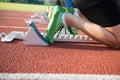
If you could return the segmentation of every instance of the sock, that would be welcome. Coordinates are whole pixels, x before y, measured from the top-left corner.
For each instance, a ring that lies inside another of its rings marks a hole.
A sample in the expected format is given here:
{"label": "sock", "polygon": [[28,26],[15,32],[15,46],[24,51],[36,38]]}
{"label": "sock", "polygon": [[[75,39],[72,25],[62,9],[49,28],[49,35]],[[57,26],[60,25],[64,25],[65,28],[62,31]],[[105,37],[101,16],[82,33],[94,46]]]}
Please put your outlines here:
{"label": "sock", "polygon": [[68,31],[67,25],[65,19],[66,11],[64,14],[63,12],[62,18],[62,22],[63,22],[66,33],[66,34],[70,34],[69,29]]}

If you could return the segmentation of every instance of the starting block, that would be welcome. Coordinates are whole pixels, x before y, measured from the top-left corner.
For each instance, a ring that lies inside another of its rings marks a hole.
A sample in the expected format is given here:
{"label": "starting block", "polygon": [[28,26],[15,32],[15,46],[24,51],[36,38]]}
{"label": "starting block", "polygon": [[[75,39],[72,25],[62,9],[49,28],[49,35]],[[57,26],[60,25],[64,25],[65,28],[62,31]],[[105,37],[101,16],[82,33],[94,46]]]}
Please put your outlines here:
{"label": "starting block", "polygon": [[[29,28],[27,32],[17,31],[13,31],[7,35],[8,34],[3,33],[0,34],[1,35],[5,34],[3,35],[5,35],[5,37],[1,37],[1,41],[4,42],[10,42],[14,40],[14,39],[23,40],[24,44],[29,45],[33,45],[48,46],[49,44],[49,43],[45,37],[46,35],[46,33],[40,33],[35,24],[31,21],[27,21],[27,22],[29,26]],[[54,39],[55,41],[62,42],[82,42],[87,43],[85,42],[90,43],[99,43],[97,42],[91,38],[86,35],[75,35],[75,36],[71,34],[66,34],[61,31],[58,35],[58,33],[55,34]]]}
{"label": "starting block", "polygon": [[[24,32],[17,31],[14,31],[10,32],[7,36],[7,34],[3,32],[2,34],[1,32],[1,41],[4,42],[10,42],[14,40],[15,39],[23,39],[24,35]],[[4,36],[5,36],[5,37],[4,38]]]}
{"label": "starting block", "polygon": [[49,43],[45,38],[43,35],[43,33],[41,34],[38,30],[36,26],[35,26],[33,22],[29,21],[29,23],[28,23],[30,28],[29,28],[27,32],[17,31],[13,31],[8,34],[8,35],[4,33],[1,33],[1,36],[4,35],[5,35],[5,37],[1,37],[1,40],[3,42],[10,42],[14,40],[14,39],[23,40],[24,44],[29,45],[35,45],[48,46],[49,44]]}
{"label": "starting block", "polygon": [[48,12],[46,11],[41,14],[42,13],[36,13],[30,17],[34,19],[35,18],[41,18],[42,15],[46,17],[47,19]]}
{"label": "starting block", "polygon": [[47,12],[45,12],[41,14],[37,13],[33,16],[32,15],[30,20],[29,18],[29,21],[41,24],[48,24],[47,14],[48,16]]}
{"label": "starting block", "polygon": [[48,46],[49,44],[50,43],[46,40],[45,36],[42,35],[38,30],[34,23],[30,21],[26,22],[29,24],[30,28],[25,34],[25,35],[23,40],[26,45],[35,45]]}

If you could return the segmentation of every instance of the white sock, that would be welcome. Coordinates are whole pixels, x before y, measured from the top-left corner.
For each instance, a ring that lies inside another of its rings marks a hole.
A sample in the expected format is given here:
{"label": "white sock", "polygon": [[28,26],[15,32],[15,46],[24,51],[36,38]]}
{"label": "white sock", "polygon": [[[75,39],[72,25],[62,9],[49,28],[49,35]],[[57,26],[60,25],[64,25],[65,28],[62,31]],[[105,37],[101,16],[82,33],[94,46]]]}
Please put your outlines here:
{"label": "white sock", "polygon": [[80,14],[76,8],[74,11],[74,15],[79,17],[79,13]]}
{"label": "white sock", "polygon": [[64,25],[65,29],[67,26],[65,19],[65,16],[66,12],[64,13],[63,13],[62,17],[62,21]]}
{"label": "white sock", "polygon": [[64,13],[63,13],[62,17],[62,21],[64,25],[64,27],[66,31],[67,34],[70,34],[69,29],[68,31],[67,25],[65,19],[66,12]]}

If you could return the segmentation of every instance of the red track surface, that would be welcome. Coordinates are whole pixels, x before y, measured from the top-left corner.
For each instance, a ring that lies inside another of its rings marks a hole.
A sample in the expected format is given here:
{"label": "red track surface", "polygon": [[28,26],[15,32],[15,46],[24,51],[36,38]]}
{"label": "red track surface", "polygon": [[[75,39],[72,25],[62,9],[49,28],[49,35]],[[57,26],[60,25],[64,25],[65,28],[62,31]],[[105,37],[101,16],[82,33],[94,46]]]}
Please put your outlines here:
{"label": "red track surface", "polygon": [[[94,44],[74,43],[64,43],[56,42],[53,44],[47,47],[35,46],[28,46],[22,43],[24,42],[17,40],[16,40],[10,43],[4,43],[0,42],[0,72],[3,73],[7,72],[8,73],[12,72],[13,73],[66,73],[85,74],[113,74],[120,75],[120,50],[118,49],[113,49],[103,46],[105,45],[99,44]],[[35,14],[32,12],[24,12],[10,11],[0,10],[0,26],[13,26],[24,27],[28,27],[24,20],[30,18],[30,14],[31,15]],[[8,33],[11,31],[25,31],[28,29],[23,29],[5,28],[0,28],[0,32],[4,32]],[[37,24],[38,27],[45,27],[48,25],[43,25]]]}

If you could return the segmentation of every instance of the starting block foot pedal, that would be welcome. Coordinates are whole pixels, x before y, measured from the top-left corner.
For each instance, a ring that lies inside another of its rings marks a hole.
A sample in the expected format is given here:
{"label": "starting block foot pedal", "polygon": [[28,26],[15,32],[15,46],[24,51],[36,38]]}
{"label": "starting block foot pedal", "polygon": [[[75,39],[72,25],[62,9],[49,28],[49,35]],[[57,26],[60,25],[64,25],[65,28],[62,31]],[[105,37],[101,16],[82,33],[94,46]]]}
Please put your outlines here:
{"label": "starting block foot pedal", "polygon": [[34,23],[30,21],[26,22],[28,23],[30,28],[25,34],[25,36],[23,40],[26,45],[35,45],[48,46],[49,44],[49,43],[45,38],[44,36],[43,38],[43,36],[38,30]]}

